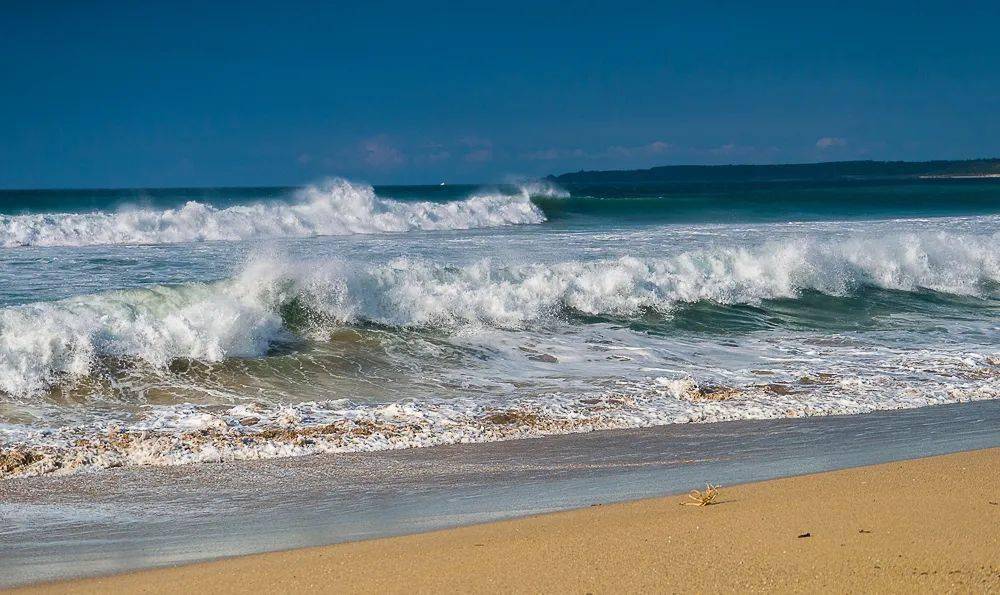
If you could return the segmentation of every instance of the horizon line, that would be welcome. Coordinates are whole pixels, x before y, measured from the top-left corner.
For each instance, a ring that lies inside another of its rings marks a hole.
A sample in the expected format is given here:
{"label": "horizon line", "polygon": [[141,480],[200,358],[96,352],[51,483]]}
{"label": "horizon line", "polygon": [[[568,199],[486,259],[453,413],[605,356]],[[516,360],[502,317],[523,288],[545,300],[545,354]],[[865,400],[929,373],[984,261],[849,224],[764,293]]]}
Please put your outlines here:
{"label": "horizon line", "polygon": [[[952,162],[1000,161],[1000,157],[975,157],[956,159],[897,160],[887,159],[855,159],[807,162],[769,163],[690,164],[668,164],[637,168],[605,169],[582,169],[554,174],[548,174],[526,179],[543,180],[573,174],[603,172],[627,172],[646,171],[663,168],[719,168],[742,167],[772,167],[859,163],[914,164]],[[83,191],[152,190],[238,189],[289,189],[307,187],[311,182],[296,184],[205,185],[175,185],[160,186],[148,185],[126,186],[76,186],[30,187],[0,187],[0,192],[36,192]],[[512,184],[504,181],[486,182],[475,182],[373,183],[334,174],[315,178],[319,180],[342,178],[346,180],[368,184],[374,187],[435,186],[486,186]]]}

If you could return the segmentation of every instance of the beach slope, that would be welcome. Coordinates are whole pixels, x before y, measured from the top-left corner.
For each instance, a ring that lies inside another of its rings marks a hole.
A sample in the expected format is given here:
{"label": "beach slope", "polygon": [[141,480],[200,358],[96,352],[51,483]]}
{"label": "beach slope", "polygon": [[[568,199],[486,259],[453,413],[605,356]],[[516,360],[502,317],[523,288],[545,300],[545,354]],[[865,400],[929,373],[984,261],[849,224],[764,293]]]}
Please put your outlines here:
{"label": "beach slope", "polygon": [[722,488],[718,503],[709,507],[681,506],[687,497],[675,496],[610,505],[414,535],[249,556],[108,577],[39,585],[20,592],[105,593],[128,592],[265,592],[346,591],[429,592],[435,591],[576,592],[755,590],[808,591],[988,591],[1000,589],[1000,449],[988,449]]}

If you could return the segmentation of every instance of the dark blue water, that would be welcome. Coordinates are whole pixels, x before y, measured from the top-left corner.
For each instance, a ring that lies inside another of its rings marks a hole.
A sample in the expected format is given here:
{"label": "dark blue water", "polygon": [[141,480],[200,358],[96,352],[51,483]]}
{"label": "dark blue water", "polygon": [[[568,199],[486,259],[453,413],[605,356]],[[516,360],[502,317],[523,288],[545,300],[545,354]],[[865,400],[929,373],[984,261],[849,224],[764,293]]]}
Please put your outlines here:
{"label": "dark blue water", "polygon": [[[994,214],[1000,212],[1000,179],[829,181],[748,182],[593,185],[568,186],[572,199],[536,196],[534,200],[552,222],[587,218],[666,222],[709,222],[860,219],[867,218],[922,217]],[[15,215],[34,213],[81,213],[129,208],[168,209],[177,208],[191,200],[223,208],[245,203],[295,200],[296,187],[254,187],[250,188],[178,188],[128,189],[0,190],[0,214]],[[406,201],[450,201],[463,199],[481,187],[471,185],[442,186],[376,186],[375,191],[380,196]],[[501,192],[516,193],[516,187],[500,185]]]}
{"label": "dark blue water", "polygon": [[633,222],[722,223],[875,219],[997,214],[1000,210],[1000,180],[888,180],[879,182],[865,181],[722,183],[691,183],[599,186],[569,186],[573,199],[536,198],[537,202],[550,220],[560,221],[584,218],[601,221],[623,219]]}

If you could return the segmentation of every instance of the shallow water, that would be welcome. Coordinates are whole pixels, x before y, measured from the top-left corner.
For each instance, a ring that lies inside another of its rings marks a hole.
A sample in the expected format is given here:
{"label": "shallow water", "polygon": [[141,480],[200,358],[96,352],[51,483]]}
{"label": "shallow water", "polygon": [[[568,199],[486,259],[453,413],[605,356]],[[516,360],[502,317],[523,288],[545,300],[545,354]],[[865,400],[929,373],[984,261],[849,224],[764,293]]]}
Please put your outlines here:
{"label": "shallow water", "polygon": [[341,454],[163,468],[141,467],[71,475],[12,479],[0,484],[0,586],[130,570],[229,556],[415,532],[624,500],[685,492],[708,481],[723,485],[1000,445],[1000,400],[864,415],[678,425],[558,436],[537,440],[517,440],[485,445],[458,445],[401,451]]}

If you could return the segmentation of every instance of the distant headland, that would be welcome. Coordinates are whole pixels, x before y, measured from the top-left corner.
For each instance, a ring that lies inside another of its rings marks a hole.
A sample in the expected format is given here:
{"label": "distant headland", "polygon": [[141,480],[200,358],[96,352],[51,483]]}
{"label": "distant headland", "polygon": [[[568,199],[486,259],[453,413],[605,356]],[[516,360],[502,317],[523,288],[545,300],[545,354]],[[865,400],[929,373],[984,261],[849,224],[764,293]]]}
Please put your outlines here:
{"label": "distant headland", "polygon": [[660,166],[646,169],[630,170],[581,171],[553,176],[547,178],[561,184],[575,185],[584,184],[635,184],[683,182],[755,182],[813,180],[843,180],[909,178],[1000,178],[1000,157],[968,160],[941,160],[917,162],[897,161],[875,161],[871,160],[767,165],[684,165]]}

